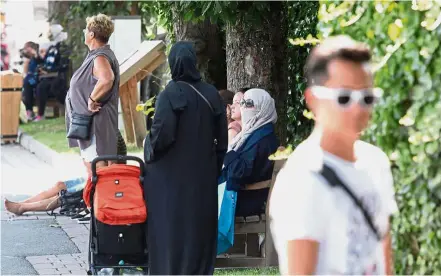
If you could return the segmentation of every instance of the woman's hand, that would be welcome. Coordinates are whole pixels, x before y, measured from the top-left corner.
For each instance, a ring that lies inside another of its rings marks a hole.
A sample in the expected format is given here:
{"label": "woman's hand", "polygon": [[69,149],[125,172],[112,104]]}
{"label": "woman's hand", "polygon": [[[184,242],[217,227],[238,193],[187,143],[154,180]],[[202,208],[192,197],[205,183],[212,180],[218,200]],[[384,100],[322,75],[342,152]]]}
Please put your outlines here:
{"label": "woman's hand", "polygon": [[91,97],[89,97],[88,102],[88,107],[89,111],[93,112],[94,113],[98,112],[101,108],[101,103],[99,103],[91,99]]}

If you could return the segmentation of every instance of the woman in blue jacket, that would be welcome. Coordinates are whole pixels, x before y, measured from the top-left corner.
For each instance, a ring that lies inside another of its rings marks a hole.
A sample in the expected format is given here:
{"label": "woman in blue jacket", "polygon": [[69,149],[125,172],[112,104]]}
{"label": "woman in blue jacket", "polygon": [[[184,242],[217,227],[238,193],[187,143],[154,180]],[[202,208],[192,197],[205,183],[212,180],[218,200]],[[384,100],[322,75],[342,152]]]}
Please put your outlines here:
{"label": "woman in blue jacket", "polygon": [[267,182],[271,180],[274,163],[267,158],[278,149],[279,143],[274,130],[274,125],[277,120],[277,114],[275,108],[275,103],[269,93],[262,89],[255,88],[247,91],[240,104],[242,119],[242,131],[230,142],[229,149],[224,159],[224,165],[219,183],[226,182],[226,189],[237,192],[236,216],[246,216],[259,215],[265,212],[265,203],[267,199],[269,190]]}

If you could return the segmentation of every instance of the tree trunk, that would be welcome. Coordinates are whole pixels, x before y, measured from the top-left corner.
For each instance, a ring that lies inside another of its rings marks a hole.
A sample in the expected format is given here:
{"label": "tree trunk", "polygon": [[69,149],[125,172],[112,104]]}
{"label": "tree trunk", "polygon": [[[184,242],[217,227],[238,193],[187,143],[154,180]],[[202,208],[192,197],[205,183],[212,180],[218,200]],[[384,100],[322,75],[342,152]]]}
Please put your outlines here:
{"label": "tree trunk", "polygon": [[61,14],[65,14],[69,10],[70,6],[76,2],[77,1],[48,1],[48,13],[49,21],[52,21],[52,23],[60,23],[57,17]]}
{"label": "tree trunk", "polygon": [[213,85],[219,90],[227,88],[225,55],[224,44],[224,35],[217,24],[212,24],[209,19],[196,23],[184,21],[183,17],[174,12],[173,13],[174,21],[173,28],[176,41],[182,41],[182,40],[195,42],[194,43],[198,59],[198,68],[204,80]]}
{"label": "tree trunk", "polygon": [[130,15],[140,15],[139,1],[132,1],[131,4],[130,11]]}
{"label": "tree trunk", "polygon": [[264,89],[270,93],[275,100],[278,119],[276,126],[276,131],[281,143],[285,145],[287,134],[287,111],[286,113],[288,88],[287,59],[286,55],[287,51],[287,22],[285,6],[283,2],[275,2],[268,2],[269,7],[269,11],[259,23],[253,23],[238,16],[235,22],[227,23],[226,34],[226,45],[228,89],[235,91],[243,87],[259,87]]}

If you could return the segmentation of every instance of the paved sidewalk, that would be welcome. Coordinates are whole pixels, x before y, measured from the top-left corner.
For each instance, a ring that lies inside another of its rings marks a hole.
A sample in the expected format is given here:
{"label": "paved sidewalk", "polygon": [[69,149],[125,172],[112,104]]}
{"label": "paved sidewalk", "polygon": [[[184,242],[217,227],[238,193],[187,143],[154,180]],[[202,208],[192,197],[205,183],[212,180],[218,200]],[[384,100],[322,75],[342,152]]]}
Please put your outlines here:
{"label": "paved sidewalk", "polygon": [[[1,213],[1,223],[22,223],[33,224],[47,222],[44,226],[52,230],[63,232],[67,242],[55,241],[52,243],[73,243],[79,250],[74,252],[55,252],[54,249],[40,250],[43,254],[24,255],[25,259],[19,259],[12,263],[8,260],[9,266],[8,274],[27,274],[54,275],[84,275],[87,270],[87,261],[89,230],[89,224],[80,224],[76,221],[64,216],[50,216],[45,212],[32,212],[18,217],[5,211],[2,202]],[[20,201],[51,187],[58,181],[85,175],[85,170],[79,155],[65,154],[59,155],[55,164],[50,165],[43,162],[33,154],[18,145],[7,145],[1,147],[1,166],[2,196],[14,201]],[[34,240],[39,238],[34,236],[32,230],[25,234],[7,233],[9,239],[22,238],[16,235],[26,235],[26,239]],[[142,153],[130,154],[142,158]],[[44,237],[43,241],[52,237]],[[33,252],[35,248],[27,248]],[[3,251],[7,254],[9,249]],[[48,244],[49,247],[55,244]]]}
{"label": "paved sidewalk", "polygon": [[2,201],[0,209],[2,228],[2,263],[1,274],[15,274],[66,275],[70,274],[79,275],[85,275],[87,268],[88,225],[80,224],[75,220],[61,216],[53,217],[44,212],[32,212],[18,217],[6,211],[3,205],[3,199],[7,198],[13,201],[21,201],[53,186],[57,181],[79,176],[85,169],[79,158],[71,155],[62,156],[63,161],[52,167],[18,145],[6,145],[1,147],[1,183]]}
{"label": "paved sidewalk", "polygon": [[76,221],[71,219],[68,217],[59,216],[61,217],[57,217],[57,222],[66,233],[72,241],[77,247],[80,251],[82,253],[87,257],[88,248],[89,244],[89,224],[81,224]]}
{"label": "paved sidewalk", "polygon": [[34,256],[26,258],[32,265],[39,275],[84,275],[87,270],[87,258],[84,258],[83,254],[66,254],[64,255],[54,255]]}

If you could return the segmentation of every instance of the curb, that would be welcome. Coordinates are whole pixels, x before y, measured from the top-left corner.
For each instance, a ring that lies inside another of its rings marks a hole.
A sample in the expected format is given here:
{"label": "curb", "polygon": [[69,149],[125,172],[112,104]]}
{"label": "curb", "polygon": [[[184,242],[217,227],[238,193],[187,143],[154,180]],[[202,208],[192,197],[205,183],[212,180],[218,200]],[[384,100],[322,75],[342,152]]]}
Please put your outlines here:
{"label": "curb", "polygon": [[[33,138],[33,137],[19,129],[18,136],[18,144],[28,151],[35,155],[41,160],[46,163],[52,166],[60,165],[58,164],[65,162],[64,155],[59,153]],[[142,151],[138,153],[128,153],[128,155],[138,157],[144,160],[144,155]],[[80,155],[77,156],[80,158]]]}
{"label": "curb", "polygon": [[47,146],[36,140],[31,136],[24,132],[20,129],[18,135],[18,143],[25,149],[35,155],[44,162],[48,164],[54,166],[52,165],[56,164],[60,157],[59,153],[51,149]]}

